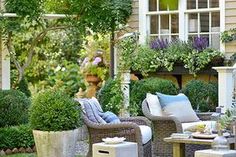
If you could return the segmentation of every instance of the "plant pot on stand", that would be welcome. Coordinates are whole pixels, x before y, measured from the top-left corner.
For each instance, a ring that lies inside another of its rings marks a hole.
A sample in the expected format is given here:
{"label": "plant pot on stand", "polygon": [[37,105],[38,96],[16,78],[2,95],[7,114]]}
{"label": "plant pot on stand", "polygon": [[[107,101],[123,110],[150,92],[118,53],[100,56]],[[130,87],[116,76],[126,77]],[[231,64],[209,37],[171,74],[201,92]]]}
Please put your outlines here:
{"label": "plant pot on stand", "polygon": [[86,92],[86,97],[91,98],[91,97],[95,97],[96,96],[96,92],[98,88],[98,83],[102,81],[101,80],[97,75],[88,74],[85,76],[85,80],[88,82],[88,86]]}

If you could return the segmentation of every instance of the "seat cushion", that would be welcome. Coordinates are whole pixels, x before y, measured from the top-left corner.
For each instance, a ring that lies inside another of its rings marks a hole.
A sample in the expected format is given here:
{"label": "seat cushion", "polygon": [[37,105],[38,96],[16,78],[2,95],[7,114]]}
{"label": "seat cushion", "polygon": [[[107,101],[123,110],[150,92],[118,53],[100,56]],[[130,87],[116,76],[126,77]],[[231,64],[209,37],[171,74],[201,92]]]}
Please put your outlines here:
{"label": "seat cushion", "polygon": [[177,118],[180,122],[194,122],[199,121],[199,119],[194,111],[188,98],[184,94],[172,95],[166,95],[161,93],[157,93],[158,99],[159,97],[160,104],[163,109],[164,113],[169,116],[173,116]]}
{"label": "seat cushion", "polygon": [[152,136],[152,131],[150,127],[145,125],[140,125],[139,127],[141,131],[142,139],[142,143],[145,144],[149,141],[151,140]]}
{"label": "seat cushion", "polygon": [[[200,121],[196,122],[184,123],[182,123],[183,132],[189,131],[191,130],[189,129],[194,130],[194,126],[195,127],[197,127],[197,126],[202,124],[206,125],[206,127],[212,130],[216,130],[216,121]],[[196,131],[192,131],[194,132]]]}
{"label": "seat cushion", "polygon": [[157,95],[154,95],[150,93],[147,93],[146,96],[146,101],[147,101],[150,113],[155,116],[163,116],[163,112],[158,98]]}

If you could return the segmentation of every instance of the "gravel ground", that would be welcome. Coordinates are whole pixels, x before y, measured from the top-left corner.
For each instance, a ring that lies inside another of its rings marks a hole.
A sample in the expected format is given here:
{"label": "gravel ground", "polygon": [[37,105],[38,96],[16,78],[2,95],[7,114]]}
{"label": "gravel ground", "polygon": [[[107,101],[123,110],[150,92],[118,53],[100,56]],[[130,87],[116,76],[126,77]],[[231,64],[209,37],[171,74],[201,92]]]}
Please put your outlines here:
{"label": "gravel ground", "polygon": [[76,150],[76,155],[84,156],[85,157],[88,151],[88,141],[87,140],[85,141],[80,141],[77,143]]}

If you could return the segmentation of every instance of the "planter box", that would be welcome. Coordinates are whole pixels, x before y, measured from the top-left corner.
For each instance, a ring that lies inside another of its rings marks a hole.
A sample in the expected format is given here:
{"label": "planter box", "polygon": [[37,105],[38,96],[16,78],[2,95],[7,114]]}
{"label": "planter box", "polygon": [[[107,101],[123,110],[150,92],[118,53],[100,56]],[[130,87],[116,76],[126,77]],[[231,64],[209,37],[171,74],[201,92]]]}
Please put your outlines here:
{"label": "planter box", "polygon": [[57,132],[53,132],[33,130],[33,133],[36,147],[37,151],[37,157],[74,157],[75,155],[75,148],[78,137],[78,129],[76,129],[74,130]]}

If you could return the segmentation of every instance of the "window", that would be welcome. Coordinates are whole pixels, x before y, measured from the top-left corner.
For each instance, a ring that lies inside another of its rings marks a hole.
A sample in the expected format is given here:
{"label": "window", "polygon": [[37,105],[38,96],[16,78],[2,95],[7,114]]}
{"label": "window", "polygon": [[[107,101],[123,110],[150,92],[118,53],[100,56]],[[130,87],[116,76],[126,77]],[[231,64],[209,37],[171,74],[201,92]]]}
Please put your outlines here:
{"label": "window", "polygon": [[150,22],[150,29],[149,36],[152,38],[163,38],[169,40],[173,39],[174,38],[178,38],[179,34],[179,24],[178,5],[175,5],[179,3],[176,0],[176,4],[174,3],[170,5],[169,5],[165,3],[164,4],[165,0],[149,0],[149,8],[148,19]]}
{"label": "window", "polygon": [[[149,2],[139,2],[148,5],[147,10],[144,16],[145,16],[146,20],[145,27],[141,27],[141,29],[147,29],[139,32],[145,32],[146,37],[149,37],[149,39],[157,38],[161,38],[166,39],[170,41],[173,39],[179,38],[183,40],[193,39],[193,38],[201,36],[207,38],[210,46],[215,48],[220,49],[220,0],[175,0],[169,1],[163,0],[146,0]],[[144,7],[142,4],[140,7]]]}
{"label": "window", "polygon": [[214,48],[219,49],[220,49],[220,15],[219,0],[187,0],[187,9],[185,12],[186,20],[188,24],[188,29],[187,33],[188,39],[190,39],[201,36],[207,38],[209,45]]}

